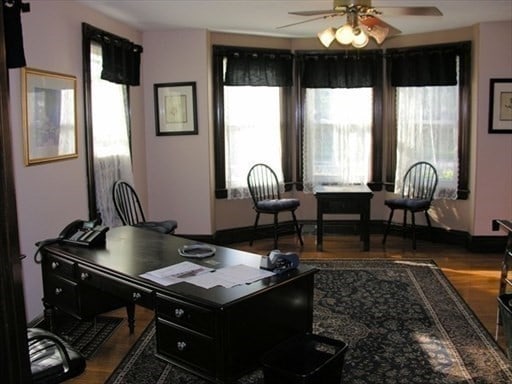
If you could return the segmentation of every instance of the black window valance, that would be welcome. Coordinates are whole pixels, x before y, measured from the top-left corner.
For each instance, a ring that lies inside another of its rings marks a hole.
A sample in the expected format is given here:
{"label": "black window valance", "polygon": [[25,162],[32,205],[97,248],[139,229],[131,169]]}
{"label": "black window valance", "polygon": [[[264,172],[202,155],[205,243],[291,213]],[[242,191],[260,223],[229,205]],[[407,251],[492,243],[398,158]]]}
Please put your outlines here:
{"label": "black window valance", "polygon": [[26,66],[26,62],[24,50],[21,16],[21,12],[30,12],[30,5],[19,0],[3,0],[3,20],[5,41],[6,63],[7,68],[18,68]]}
{"label": "black window valance", "polygon": [[112,82],[126,85],[135,86],[140,85],[140,66],[141,54],[143,50],[141,46],[124,39],[111,36],[103,35],[100,41],[102,48],[103,66],[101,78]]}
{"label": "black window valance", "polygon": [[387,64],[390,70],[392,86],[451,86],[457,84],[457,61],[458,51],[456,47],[450,46],[447,47],[440,46],[436,47],[394,50],[387,51]]}
{"label": "black window valance", "polygon": [[373,87],[380,77],[380,73],[382,69],[382,55],[380,51],[371,51],[369,52],[363,52],[332,54],[306,54],[297,56],[301,63],[301,87],[306,88],[350,88]]}
{"label": "black window valance", "polygon": [[262,86],[289,87],[293,85],[293,56],[290,52],[274,51],[267,51],[259,50],[255,51],[249,50],[235,50],[223,53],[223,55],[226,60],[226,69],[224,79],[224,85],[233,86]]}
{"label": "black window valance", "polygon": [[85,23],[83,23],[83,30],[84,38],[96,41],[101,45],[102,51],[102,61],[103,59],[101,78],[105,80],[120,84],[132,86],[140,85],[140,63],[143,50],[142,46],[136,44],[126,39],[102,30]]}

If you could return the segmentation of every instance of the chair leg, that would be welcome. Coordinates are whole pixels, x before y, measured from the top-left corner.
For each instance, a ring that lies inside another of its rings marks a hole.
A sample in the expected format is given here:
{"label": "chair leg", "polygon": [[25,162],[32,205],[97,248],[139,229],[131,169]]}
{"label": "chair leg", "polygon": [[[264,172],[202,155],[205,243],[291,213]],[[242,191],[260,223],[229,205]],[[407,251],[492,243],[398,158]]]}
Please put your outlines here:
{"label": "chair leg", "polygon": [[278,249],[278,213],[274,214],[274,249]]}
{"label": "chair leg", "polygon": [[408,210],[404,209],[403,218],[403,238],[407,237],[406,236],[407,217],[407,211]]}
{"label": "chair leg", "polygon": [[428,212],[429,211],[425,211],[425,215],[429,230],[430,238],[431,241],[434,242],[434,238],[432,233],[432,229],[431,222]]}
{"label": "chair leg", "polygon": [[251,239],[250,240],[250,246],[254,245],[253,244],[254,236],[256,232],[259,219],[260,214],[259,211],[256,215],[255,221],[253,229],[253,235]]}
{"label": "chair leg", "polygon": [[389,230],[394,213],[394,209],[391,209],[391,210],[387,224],[387,225],[384,231],[384,236],[382,242],[384,244],[385,244]]}
{"label": "chair leg", "polygon": [[303,240],[301,234],[301,228],[298,223],[294,211],[291,212],[293,219],[293,220],[297,235],[299,239],[301,246],[303,246],[304,245]]}
{"label": "chair leg", "polygon": [[415,218],[415,213],[413,212],[411,212],[412,226],[412,240],[413,250],[416,250],[416,235]]}

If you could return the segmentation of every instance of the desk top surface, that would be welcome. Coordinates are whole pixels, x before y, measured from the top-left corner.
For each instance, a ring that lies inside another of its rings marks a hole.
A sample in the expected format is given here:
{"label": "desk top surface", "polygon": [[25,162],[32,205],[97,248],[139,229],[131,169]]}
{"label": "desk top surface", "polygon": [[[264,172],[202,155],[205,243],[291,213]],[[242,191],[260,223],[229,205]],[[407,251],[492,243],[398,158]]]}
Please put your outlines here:
{"label": "desk top surface", "polygon": [[363,184],[347,184],[345,185],[320,185],[315,187],[314,192],[315,195],[340,194],[340,195],[347,194],[357,194],[368,195],[373,196],[373,192],[371,190],[367,185]]}
{"label": "desk top surface", "polygon": [[215,246],[217,252],[213,256],[202,259],[192,259],[179,256],[178,249],[184,245],[197,244],[197,242],[177,236],[161,234],[156,232],[128,226],[111,228],[107,234],[106,244],[102,247],[91,248],[75,246],[64,244],[56,244],[45,246],[48,251],[106,274],[117,279],[164,294],[169,294],[195,300],[201,303],[217,306],[224,306],[245,296],[253,294],[292,279],[316,272],[316,268],[301,264],[298,269],[260,280],[250,284],[246,284],[229,288],[224,288],[219,286],[208,289],[203,288],[184,282],[168,286],[164,286],[141,277],[141,274],[185,261],[189,261],[207,267],[216,269],[228,266],[243,264],[259,268],[261,259],[260,255],[219,246]]}

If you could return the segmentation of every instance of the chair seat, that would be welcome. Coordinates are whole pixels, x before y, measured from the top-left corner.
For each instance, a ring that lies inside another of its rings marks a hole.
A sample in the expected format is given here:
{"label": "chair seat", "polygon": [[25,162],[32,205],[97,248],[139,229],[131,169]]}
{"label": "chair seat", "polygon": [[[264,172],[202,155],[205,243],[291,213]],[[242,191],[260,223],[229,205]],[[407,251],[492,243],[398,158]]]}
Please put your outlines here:
{"label": "chair seat", "polygon": [[85,370],[86,364],[84,357],[77,352],[63,340],[55,335],[45,330],[37,328],[29,328],[27,331],[32,378],[34,383],[59,383],[71,378],[79,375]]}
{"label": "chair seat", "polygon": [[257,202],[256,207],[259,211],[264,212],[277,212],[289,210],[294,210],[300,206],[300,200],[295,198],[287,198],[283,199],[262,200]]}
{"label": "chair seat", "polygon": [[414,199],[396,198],[394,199],[389,199],[385,200],[385,205],[392,209],[406,209],[413,212],[422,211],[430,207],[430,200],[420,199]]}
{"label": "chair seat", "polygon": [[155,221],[143,222],[135,224],[134,226],[137,227],[150,230],[155,231],[166,234],[172,233],[177,227],[177,222],[173,220],[167,220],[165,221],[158,221],[160,222]]}

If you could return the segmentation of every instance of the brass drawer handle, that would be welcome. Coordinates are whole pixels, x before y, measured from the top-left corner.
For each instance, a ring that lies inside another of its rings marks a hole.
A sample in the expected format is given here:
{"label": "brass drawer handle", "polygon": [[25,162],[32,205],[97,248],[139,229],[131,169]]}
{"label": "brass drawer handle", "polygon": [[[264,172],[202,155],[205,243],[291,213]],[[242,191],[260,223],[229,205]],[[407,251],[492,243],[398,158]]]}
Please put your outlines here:
{"label": "brass drawer handle", "polygon": [[62,292],[63,291],[62,288],[55,288],[55,295],[60,295]]}
{"label": "brass drawer handle", "polygon": [[135,301],[139,300],[142,296],[139,292],[133,292],[132,295],[132,300]]}
{"label": "brass drawer handle", "polygon": [[53,261],[51,264],[51,269],[54,270],[58,269],[60,265],[61,264],[57,261]]}
{"label": "brass drawer handle", "polygon": [[187,346],[186,342],[182,341],[178,341],[180,342],[177,342],[177,347],[178,351],[184,351]]}
{"label": "brass drawer handle", "polygon": [[183,309],[179,308],[178,308],[176,309],[175,309],[174,313],[176,318],[182,318],[184,316],[185,312]]}
{"label": "brass drawer handle", "polygon": [[90,275],[88,273],[84,272],[82,272],[80,276],[80,278],[83,282],[84,281],[90,278]]}

